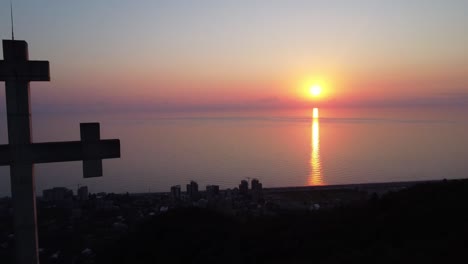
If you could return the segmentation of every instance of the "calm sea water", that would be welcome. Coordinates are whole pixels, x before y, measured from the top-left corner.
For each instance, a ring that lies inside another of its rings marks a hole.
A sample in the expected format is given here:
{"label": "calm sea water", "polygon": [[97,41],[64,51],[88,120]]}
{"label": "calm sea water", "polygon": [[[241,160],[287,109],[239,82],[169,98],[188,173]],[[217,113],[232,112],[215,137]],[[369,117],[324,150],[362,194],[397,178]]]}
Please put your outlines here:
{"label": "calm sea water", "polygon": [[[468,177],[468,111],[457,109],[311,109],[297,111],[271,111],[220,113],[187,113],[173,114],[149,113],[85,115],[81,114],[33,114],[34,142],[79,140],[79,122],[100,121],[102,138],[121,138],[122,159],[104,160],[104,177],[83,180],[81,162],[73,162],[35,165],[36,191],[57,186],[63,186],[74,189],[79,185],[87,185],[91,191],[124,192],[168,191],[171,185],[184,185],[191,180],[197,181],[202,188],[209,184],[217,184],[224,188],[234,188],[244,178],[258,178],[266,187],[318,185],[421,180]],[[0,196],[10,195],[9,167],[0,167]],[[5,113],[0,116],[0,144],[7,144]]]}

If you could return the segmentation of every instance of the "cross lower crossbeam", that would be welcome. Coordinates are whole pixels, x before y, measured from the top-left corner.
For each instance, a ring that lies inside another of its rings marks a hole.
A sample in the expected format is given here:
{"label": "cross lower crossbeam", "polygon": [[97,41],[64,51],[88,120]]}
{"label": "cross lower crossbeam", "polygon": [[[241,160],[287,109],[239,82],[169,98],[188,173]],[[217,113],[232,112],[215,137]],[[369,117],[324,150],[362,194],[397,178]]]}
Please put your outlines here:
{"label": "cross lower crossbeam", "polygon": [[[108,140],[102,140],[95,142],[72,141],[66,142],[33,143],[29,145],[24,146],[23,158],[21,162],[34,163],[48,163],[74,161],[91,160],[101,159],[120,158],[120,141],[117,139],[110,139]],[[0,166],[7,166],[13,164],[12,156],[12,147],[9,145],[0,145]]]}
{"label": "cross lower crossbeam", "polygon": [[[83,161],[83,174],[85,178],[96,177],[102,176],[102,159],[120,158],[120,141],[116,139],[101,140],[99,123],[82,123],[80,126],[82,141],[55,142],[39,143],[33,143],[22,145],[0,145],[0,166],[5,166],[12,165],[16,163],[25,163],[29,164],[42,163],[65,162],[70,161]],[[20,161],[15,161],[14,157],[18,155],[22,157]]]}

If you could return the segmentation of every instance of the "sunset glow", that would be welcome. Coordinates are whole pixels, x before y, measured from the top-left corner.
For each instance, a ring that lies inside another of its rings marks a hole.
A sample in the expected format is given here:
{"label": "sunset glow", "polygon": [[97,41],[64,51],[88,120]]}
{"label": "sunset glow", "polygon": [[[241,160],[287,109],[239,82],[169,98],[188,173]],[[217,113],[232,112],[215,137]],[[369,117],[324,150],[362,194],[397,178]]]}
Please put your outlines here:
{"label": "sunset glow", "polygon": [[[114,113],[155,113],[159,115],[206,112],[215,114],[256,110],[307,110],[312,117],[313,142],[317,143],[312,149],[317,157],[319,124],[318,109],[376,108],[463,107],[468,106],[468,36],[466,32],[468,1],[420,1],[422,5],[408,2],[343,1],[339,3],[331,1],[279,1],[274,4],[265,1],[254,4],[237,0],[229,4],[222,1],[210,1],[194,4],[182,4],[177,1],[147,1],[143,4],[135,5],[125,1],[118,1],[109,8],[108,4],[91,1],[57,1],[46,9],[40,1],[14,1],[21,18],[15,21],[16,39],[26,39],[31,47],[31,60],[46,59],[50,61],[51,83],[31,82],[34,110],[41,113],[82,112],[95,114]],[[12,31],[9,25],[10,7],[8,0],[0,4],[0,36],[8,39]],[[0,139],[7,143],[7,122],[0,122]],[[0,92],[0,113],[6,110],[5,92]],[[424,13],[419,9],[424,5]]]}
{"label": "sunset glow", "polygon": [[[310,107],[311,102],[332,107],[361,106],[373,106],[381,102],[395,107],[416,101],[426,104],[466,104],[458,95],[464,96],[468,82],[468,54],[466,50],[468,39],[466,32],[468,2],[428,4],[424,13],[417,9],[418,5],[404,2],[397,4],[387,2],[376,4],[364,3],[301,1],[292,5],[286,1],[253,5],[236,1],[231,5],[224,3],[198,3],[196,7],[175,2],[163,4],[153,0],[139,6],[124,2],[115,3],[111,12],[106,5],[92,2],[58,2],[41,12],[42,4],[36,1],[18,1],[15,8],[34,23],[22,18],[17,23],[18,37],[28,40],[36,49],[32,54],[37,58],[48,58],[54,71],[51,84],[35,84],[42,93],[35,93],[37,109],[50,108],[81,109],[90,105],[99,105],[98,109],[153,109],[178,110],[222,108],[287,108]],[[9,6],[6,1],[0,8],[0,18],[9,18]],[[0,32],[3,37],[11,35],[8,21],[3,21]],[[72,9],[89,13],[89,19],[84,20]],[[54,21],[66,16],[66,27]],[[121,14],[126,14],[125,24],[112,26],[122,21]],[[47,40],[36,32],[48,32]],[[109,22],[96,25],[96,20]],[[374,21],[371,27],[366,21]],[[0,99],[0,110],[4,103]],[[399,23],[393,23],[396,16]]]}
{"label": "sunset glow", "polygon": [[333,77],[326,75],[317,76],[311,75],[313,76],[302,78],[298,78],[296,86],[298,91],[297,96],[299,100],[310,103],[311,102],[318,102],[322,103],[331,98],[335,96],[335,94],[332,95],[331,90],[335,84],[331,81]]}

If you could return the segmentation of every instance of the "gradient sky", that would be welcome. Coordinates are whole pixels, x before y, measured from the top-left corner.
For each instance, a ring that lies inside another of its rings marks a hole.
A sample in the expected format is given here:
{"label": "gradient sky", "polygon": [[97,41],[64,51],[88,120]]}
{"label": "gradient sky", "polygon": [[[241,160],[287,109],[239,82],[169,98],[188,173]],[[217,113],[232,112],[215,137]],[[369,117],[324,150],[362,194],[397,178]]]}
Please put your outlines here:
{"label": "gradient sky", "polygon": [[[172,109],[262,107],[300,107],[311,104],[337,106],[372,105],[468,105],[468,1],[416,0],[370,1],[252,1],[58,1],[14,0],[15,38],[29,41],[30,59],[49,60],[51,64],[51,83],[32,83],[33,110],[48,109]],[[0,38],[10,39],[9,0],[0,0]],[[325,93],[320,100],[308,98],[304,92],[305,87],[316,82],[322,83]],[[0,89],[0,111],[4,111],[4,89]]]}

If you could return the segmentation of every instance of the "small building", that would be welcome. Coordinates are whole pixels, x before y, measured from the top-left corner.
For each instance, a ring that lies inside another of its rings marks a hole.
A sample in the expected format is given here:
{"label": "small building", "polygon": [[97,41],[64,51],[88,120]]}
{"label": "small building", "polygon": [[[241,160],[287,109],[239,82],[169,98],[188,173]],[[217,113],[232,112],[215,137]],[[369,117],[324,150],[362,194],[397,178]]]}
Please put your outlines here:
{"label": "small building", "polygon": [[119,209],[117,205],[116,207],[114,204],[114,201],[110,200],[102,199],[104,198],[100,198],[95,200],[95,206],[96,210],[107,211],[114,211]]}
{"label": "small building", "polygon": [[207,185],[206,188],[207,199],[210,200],[217,198],[219,195],[219,186],[217,185]]}
{"label": "small building", "polygon": [[68,189],[64,187],[53,187],[55,188],[43,190],[43,199],[46,201],[51,201],[56,202],[61,201],[72,200],[73,198],[73,191]]}

